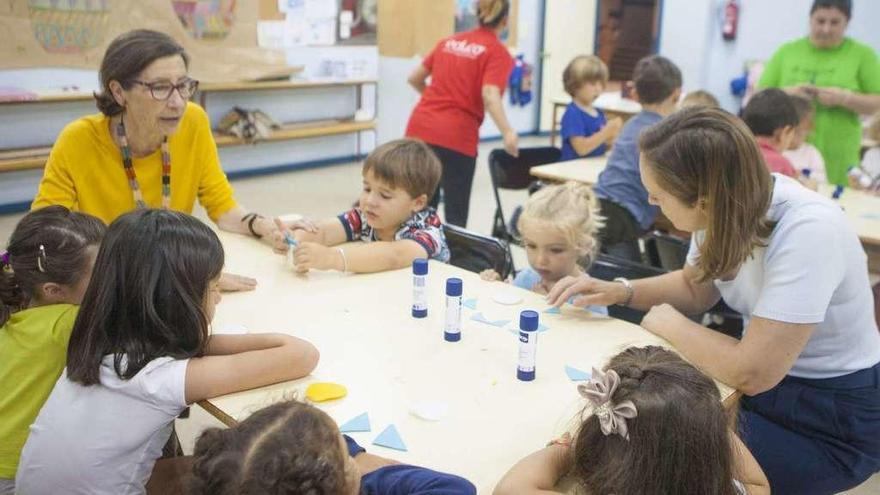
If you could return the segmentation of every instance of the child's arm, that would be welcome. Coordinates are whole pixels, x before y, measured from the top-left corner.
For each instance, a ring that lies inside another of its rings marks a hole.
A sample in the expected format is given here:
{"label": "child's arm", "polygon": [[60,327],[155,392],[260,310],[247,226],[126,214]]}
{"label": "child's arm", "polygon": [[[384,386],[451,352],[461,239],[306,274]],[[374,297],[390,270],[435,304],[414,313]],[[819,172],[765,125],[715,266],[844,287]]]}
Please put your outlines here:
{"label": "child's arm", "polygon": [[730,432],[731,443],[734,451],[734,477],[744,485],[749,495],[768,495],[771,493],[768,481],[762,469],[748,449],[734,432]]}
{"label": "child's arm", "polygon": [[317,365],[319,354],[317,350],[311,343],[290,336],[278,334],[253,334],[249,335],[219,335],[210,337],[204,357],[190,359],[187,367],[185,389],[186,402],[191,403],[236,392],[303,377],[309,374]]}
{"label": "child's arm", "polygon": [[297,241],[302,243],[309,242],[317,243],[326,246],[332,246],[346,242],[346,231],[342,224],[338,218],[331,218],[319,221],[316,225],[314,230],[290,230],[280,219],[276,219],[276,223],[281,231],[294,237]]}
{"label": "child's arm", "polygon": [[617,135],[622,125],[622,120],[618,117],[609,120],[605,126],[597,132],[589,136],[573,136],[569,138],[571,144],[575,152],[580,156],[585,156],[603,144],[611,142]]}
{"label": "child's arm", "polygon": [[369,273],[392,270],[410,266],[415,259],[428,257],[426,249],[414,240],[404,239],[390,242],[382,241],[349,244],[343,247],[328,247],[313,243],[302,243],[294,252],[294,260],[298,272],[303,273],[313,269],[346,271],[356,273]]}
{"label": "child's arm", "polygon": [[495,488],[492,495],[507,495],[511,494],[522,495],[557,494],[561,493],[553,490],[558,481],[568,471],[570,464],[570,446],[558,444],[553,444],[522,459],[507,472]]}

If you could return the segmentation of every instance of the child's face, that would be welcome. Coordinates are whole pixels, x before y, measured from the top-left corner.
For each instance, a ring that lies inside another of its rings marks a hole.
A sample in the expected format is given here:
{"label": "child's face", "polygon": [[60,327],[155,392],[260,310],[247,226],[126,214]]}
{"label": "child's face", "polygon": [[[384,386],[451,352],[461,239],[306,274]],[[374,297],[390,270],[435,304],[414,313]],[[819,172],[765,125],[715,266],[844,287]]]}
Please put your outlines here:
{"label": "child's face", "polygon": [[800,148],[804,143],[811,132],[813,131],[814,123],[812,115],[810,115],[801,120],[795,131],[795,133],[789,148],[787,148],[792,150]]}
{"label": "child's face", "polygon": [[574,95],[575,100],[582,105],[591,105],[602,92],[605,88],[605,83],[599,79],[595,81],[589,81],[583,84]]}
{"label": "child's face", "polygon": [[375,177],[371,169],[363,175],[363,189],[359,201],[359,206],[366,218],[367,224],[375,230],[396,230],[415,212],[422,210],[427,204],[426,194],[413,199],[408,192],[402,188],[393,188],[383,181]]}
{"label": "child's face", "polygon": [[577,269],[577,262],[582,253],[574,246],[570,242],[561,229],[547,222],[532,220],[522,224],[521,232],[529,264],[541,277],[543,282],[554,283],[564,277],[573,274]]}
{"label": "child's face", "polygon": [[220,288],[220,279],[221,275],[210,281],[208,285],[208,290],[205,299],[204,308],[207,320],[210,323],[213,319],[216,307],[222,299]]}

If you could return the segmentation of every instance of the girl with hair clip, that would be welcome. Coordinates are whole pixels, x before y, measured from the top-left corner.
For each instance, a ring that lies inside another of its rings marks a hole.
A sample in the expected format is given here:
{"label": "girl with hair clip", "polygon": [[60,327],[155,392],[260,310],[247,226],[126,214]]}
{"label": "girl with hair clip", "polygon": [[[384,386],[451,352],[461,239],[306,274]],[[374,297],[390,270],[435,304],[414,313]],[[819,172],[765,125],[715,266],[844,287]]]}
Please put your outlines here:
{"label": "girl with hair clip", "polygon": [[566,474],[592,494],[641,495],[753,495],[770,493],[768,482],[756,461],[731,429],[715,383],[672,351],[654,345],[641,348],[631,347],[612,358],[603,370],[593,369],[593,379],[577,388],[586,401],[585,414],[573,440],[567,435],[521,460],[503,477],[494,491],[495,495],[515,494],[519,495],[561,493],[552,490]]}
{"label": "girl with hair clip", "polygon": [[306,376],[317,365],[318,353],[310,343],[289,336],[276,334],[210,335],[208,328],[220,299],[219,278],[224,262],[223,248],[215,233],[195,218],[175,211],[143,209],[124,214],[111,224],[96,258],[93,280],[86,292],[71,336],[67,354],[67,367],[36,419],[22,453],[16,479],[18,493],[143,494],[154,465],[172,431],[174,419],[192,402]]}
{"label": "girl with hair clip", "polygon": [[[603,224],[603,219],[599,214],[598,202],[590,186],[571,181],[564,184],[546,186],[530,196],[517,221],[517,228],[521,234],[530,267],[518,272],[512,283],[518,287],[546,295],[556,282],[567,276],[579,276],[584,274],[584,268],[589,266],[599,250],[597,235]],[[499,274],[491,269],[481,272],[481,277],[488,281],[500,280]],[[607,315],[607,308],[603,306],[590,306],[590,311]]]}
{"label": "girl with hair clip", "polygon": [[11,236],[6,250],[0,257],[0,391],[0,456],[0,495],[13,494],[15,486],[14,480],[20,454],[28,435],[28,428],[34,420],[65,366],[68,342],[83,295],[88,285],[97,251],[105,230],[104,224],[98,219],[89,215],[73,212],[61,206],[52,206],[23,216]]}
{"label": "girl with hair clip", "polygon": [[197,441],[194,453],[193,475],[189,493],[195,495],[275,494],[280,495],[476,495],[476,489],[471,483],[460,477],[406,464],[369,454],[350,437],[341,434],[334,421],[326,413],[311,405],[293,400],[272,405],[256,412],[237,426],[227,429],[214,428],[206,430]]}

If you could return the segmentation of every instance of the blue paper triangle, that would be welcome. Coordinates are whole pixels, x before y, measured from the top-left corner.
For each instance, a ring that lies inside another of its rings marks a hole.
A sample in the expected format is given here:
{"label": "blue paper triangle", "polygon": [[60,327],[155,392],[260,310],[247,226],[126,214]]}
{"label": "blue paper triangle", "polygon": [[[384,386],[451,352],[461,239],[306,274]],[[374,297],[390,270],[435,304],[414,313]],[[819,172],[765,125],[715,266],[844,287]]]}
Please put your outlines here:
{"label": "blue paper triangle", "polygon": [[366,412],[350,420],[339,427],[341,433],[364,432],[369,432],[371,429],[368,413]]}
{"label": "blue paper triangle", "polygon": [[489,324],[500,328],[503,327],[509,323],[510,323],[510,320],[496,320],[498,321],[488,322]]}
{"label": "blue paper triangle", "polygon": [[543,311],[543,313],[548,314],[561,314],[561,309],[557,307],[550,307]]}
{"label": "blue paper triangle", "polygon": [[374,439],[373,444],[374,445],[380,446],[396,450],[405,452],[408,450],[394,425],[390,425]]}
{"label": "blue paper triangle", "polygon": [[565,367],[565,371],[569,378],[573,381],[586,381],[590,380],[592,376],[590,372],[585,372],[579,369],[566,365]]}
{"label": "blue paper triangle", "polygon": [[462,305],[472,310],[476,310],[477,304],[477,299],[475,298],[470,298],[472,299],[467,299],[463,301]]}
{"label": "blue paper triangle", "polygon": [[492,324],[492,322],[488,320],[484,317],[482,313],[476,313],[471,316],[471,320],[479,322],[488,324]]}

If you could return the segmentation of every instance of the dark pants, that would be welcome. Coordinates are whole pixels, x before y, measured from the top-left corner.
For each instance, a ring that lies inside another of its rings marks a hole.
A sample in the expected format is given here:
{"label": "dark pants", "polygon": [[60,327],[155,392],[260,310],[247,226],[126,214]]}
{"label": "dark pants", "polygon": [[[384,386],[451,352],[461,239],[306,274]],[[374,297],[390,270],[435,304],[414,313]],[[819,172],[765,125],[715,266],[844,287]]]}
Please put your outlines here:
{"label": "dark pants", "polygon": [[605,225],[599,235],[600,239],[602,252],[613,256],[638,262],[642,261],[638,240],[641,235],[641,229],[637,221],[627,209],[610,200],[600,198],[600,213],[605,219]]}
{"label": "dark pants", "polygon": [[466,227],[468,217],[470,196],[476,164],[476,157],[469,156],[450,149],[434,145],[430,146],[442,163],[442,175],[440,184],[429,205],[437,209],[440,196],[440,190],[442,187],[444,202],[444,219],[445,223]]}
{"label": "dark pants", "polygon": [[880,469],[880,362],[873,367],[840,377],[815,380],[787,377],[778,385],[765,393],[743,398],[739,419],[739,428],[743,439],[768,477],[772,493],[805,495],[832,494],[857,486]]}

